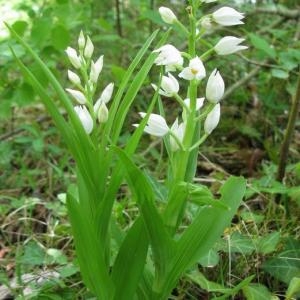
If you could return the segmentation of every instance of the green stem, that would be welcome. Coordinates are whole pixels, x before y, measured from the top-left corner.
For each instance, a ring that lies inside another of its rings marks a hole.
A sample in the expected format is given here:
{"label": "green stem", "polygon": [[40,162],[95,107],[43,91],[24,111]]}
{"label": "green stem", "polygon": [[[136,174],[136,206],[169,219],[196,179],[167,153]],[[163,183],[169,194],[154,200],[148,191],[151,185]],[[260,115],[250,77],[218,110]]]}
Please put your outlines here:
{"label": "green stem", "polygon": [[[295,94],[292,100],[292,102],[289,117],[288,122],[284,136],[284,137],[280,151],[279,162],[278,170],[276,179],[281,182],[285,176],[285,172],[288,155],[289,151],[288,152],[294,130],[300,106],[300,74],[299,72],[297,85]],[[279,197],[278,195],[276,199],[278,203],[279,201],[280,195]],[[285,206],[288,208],[288,205]]]}
{"label": "green stem", "polygon": [[186,104],[182,98],[177,94],[174,94],[174,97],[179,104],[185,109],[187,113],[190,113],[190,109]]}

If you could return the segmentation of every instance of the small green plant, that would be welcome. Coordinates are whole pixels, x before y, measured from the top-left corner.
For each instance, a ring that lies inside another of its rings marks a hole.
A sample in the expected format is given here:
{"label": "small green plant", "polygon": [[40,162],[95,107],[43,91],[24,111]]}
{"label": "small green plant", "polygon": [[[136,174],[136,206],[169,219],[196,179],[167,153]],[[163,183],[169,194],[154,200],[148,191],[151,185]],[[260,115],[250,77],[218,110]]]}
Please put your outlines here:
{"label": "small green plant", "polygon": [[[181,23],[169,8],[161,7],[159,11],[163,21],[181,31],[186,38],[188,46],[187,51],[179,51],[175,46],[165,43],[171,30],[165,33],[153,52],[142,62],[158,33],[154,32],[139,51],[124,75],[117,92],[113,95],[114,84],[110,83],[103,90],[98,100],[94,101],[104,61],[103,55],[93,62],[94,46],[90,38],[81,32],[78,41],[78,50],[68,47],[66,53],[75,71],[68,70],[68,77],[73,87],[65,89],[77,103],[74,107],[62,86],[32,49],[10,28],[12,34],[32,56],[56,92],[60,105],[66,110],[67,118],[62,115],[56,103],[49,95],[37,76],[14,55],[25,76],[30,80],[53,119],[76,163],[77,183],[69,187],[67,194],[67,206],[78,260],[82,277],[87,288],[99,299],[167,299],[183,274],[201,258],[206,256],[231,220],[240,204],[245,192],[245,180],[240,177],[230,177],[220,189],[220,199],[216,199],[207,187],[193,182],[196,171],[199,146],[206,140],[217,126],[220,118],[220,101],[224,93],[225,85],[219,70],[213,70],[207,82],[205,97],[199,97],[199,90],[207,73],[203,63],[215,54],[228,55],[248,47],[240,45],[243,39],[230,36],[224,37],[214,46],[204,40],[203,35],[214,26],[230,26],[242,24],[243,14],[229,7],[220,8],[210,15],[198,17],[200,5],[214,1],[191,0],[187,8],[189,27]],[[166,151],[167,170],[164,182],[164,200],[158,204],[156,189],[158,182],[137,166],[131,157],[136,151],[144,132],[163,139]],[[155,91],[146,113],[140,113],[142,120],[128,140],[124,150],[117,146],[125,119],[136,96],[154,63],[161,68],[158,82],[152,85]],[[119,188],[125,178],[133,198],[137,204],[139,212],[125,230],[118,222],[113,210]],[[176,99],[182,111],[171,126],[167,126],[166,116],[160,96]],[[184,219],[187,207],[195,206],[196,213],[188,223]],[[205,45],[204,53],[199,56],[198,45]],[[159,114],[152,113],[157,103]],[[182,91],[185,85],[182,80],[187,81],[186,93]],[[175,77],[177,71],[182,83]]]}

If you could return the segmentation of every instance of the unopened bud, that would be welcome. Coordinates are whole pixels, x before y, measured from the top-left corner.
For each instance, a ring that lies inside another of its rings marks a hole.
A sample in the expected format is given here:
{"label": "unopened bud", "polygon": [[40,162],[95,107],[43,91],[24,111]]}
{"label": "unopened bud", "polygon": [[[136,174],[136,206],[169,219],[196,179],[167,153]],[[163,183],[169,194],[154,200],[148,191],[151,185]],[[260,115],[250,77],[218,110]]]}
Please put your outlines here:
{"label": "unopened bud", "polygon": [[108,119],[108,115],[109,113],[107,108],[104,102],[103,101],[100,105],[97,116],[98,118],[99,123],[106,123]]}
{"label": "unopened bud", "polygon": [[172,10],[166,7],[160,7],[159,10],[160,15],[164,22],[168,24],[170,24],[174,23],[177,19],[176,15],[174,14]]}
{"label": "unopened bud", "polygon": [[87,37],[86,46],[85,44],[84,52],[84,56],[86,59],[90,59],[92,56],[94,50],[94,46],[90,38],[91,37]]}
{"label": "unopened bud", "polygon": [[78,45],[80,50],[83,50],[85,46],[85,38],[82,30],[81,29],[78,40]]}
{"label": "unopened bud", "polygon": [[78,55],[77,54],[76,50],[70,47],[68,47],[65,51],[69,59],[69,60],[73,66],[77,69],[79,69],[81,66],[81,61]]}
{"label": "unopened bud", "polygon": [[75,85],[80,85],[81,83],[80,77],[75,73],[70,70],[68,70],[68,79],[71,80],[69,81]]}
{"label": "unopened bud", "polygon": [[99,57],[99,59],[94,63],[92,60],[91,65],[90,78],[91,82],[96,83],[97,83],[100,72],[101,73],[103,66],[103,55]]}

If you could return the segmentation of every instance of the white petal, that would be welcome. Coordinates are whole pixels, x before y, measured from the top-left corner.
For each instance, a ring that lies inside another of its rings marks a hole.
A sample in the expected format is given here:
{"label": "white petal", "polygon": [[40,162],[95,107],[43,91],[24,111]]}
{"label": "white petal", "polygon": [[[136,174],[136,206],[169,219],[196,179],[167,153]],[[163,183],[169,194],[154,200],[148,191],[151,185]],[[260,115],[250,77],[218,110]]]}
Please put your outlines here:
{"label": "white petal", "polygon": [[80,120],[83,126],[86,133],[89,134],[92,132],[93,128],[93,120],[89,112],[85,106],[75,106],[74,109]]}
{"label": "white petal", "polygon": [[219,122],[220,118],[220,105],[219,103],[215,105],[211,112],[207,115],[204,125],[204,130],[206,134],[210,134],[217,126]]}

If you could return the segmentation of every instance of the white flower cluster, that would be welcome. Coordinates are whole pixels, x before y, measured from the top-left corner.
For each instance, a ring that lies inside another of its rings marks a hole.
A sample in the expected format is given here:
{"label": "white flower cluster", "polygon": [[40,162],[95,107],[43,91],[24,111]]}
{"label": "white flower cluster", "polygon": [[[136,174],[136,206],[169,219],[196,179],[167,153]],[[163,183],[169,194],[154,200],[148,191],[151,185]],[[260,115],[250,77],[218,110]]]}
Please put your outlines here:
{"label": "white flower cluster", "polygon": [[[178,150],[182,145],[187,125],[187,115],[191,109],[190,104],[190,99],[183,100],[179,95],[180,86],[178,81],[175,76],[170,73],[179,71],[178,77],[193,82],[197,85],[206,77],[206,70],[204,65],[199,56],[191,57],[186,67],[184,67],[184,61],[183,54],[177,48],[169,44],[167,44],[153,51],[158,54],[155,60],[156,65],[165,67],[166,75],[162,77],[158,93],[166,97],[174,97],[181,105],[183,109],[181,124],[177,118],[171,127],[168,126],[166,120],[161,116],[157,114],[150,114],[147,124],[144,131],[152,136],[162,137],[169,134],[170,138],[171,149],[174,151]],[[206,84],[206,97],[196,99],[196,104],[194,108],[200,118],[199,111],[204,104],[204,99],[209,105],[204,114],[205,119],[204,124],[204,132],[207,137],[217,126],[220,119],[220,101],[224,95],[225,85],[222,76],[216,68],[210,75]],[[242,24],[243,14],[230,7],[222,7],[210,15],[202,17],[197,23],[201,26],[204,31],[211,27],[213,23],[223,26],[230,26]],[[247,47],[239,44],[245,40],[230,36],[226,36],[219,41],[209,52],[214,52],[220,55],[228,55],[247,48]],[[173,11],[166,7],[160,7],[159,12],[163,21],[169,24],[180,23]],[[200,2],[207,3],[215,2],[217,0],[203,0]],[[144,113],[139,114],[143,118],[147,115]],[[157,90],[157,85],[152,84],[153,88]],[[138,124],[133,125],[138,127]]]}
{"label": "white flower cluster", "polygon": [[79,103],[74,108],[81,122],[86,133],[89,134],[92,132],[97,119],[99,123],[105,123],[108,118],[108,110],[106,105],[110,100],[113,94],[114,84],[110,83],[105,87],[97,101],[93,105],[93,97],[97,87],[98,79],[103,67],[103,55],[99,57],[96,61],[91,60],[94,50],[94,46],[89,36],[85,37],[81,30],[78,40],[78,46],[79,50],[78,52],[73,48],[69,47],[66,49],[66,53],[70,62],[74,68],[78,70],[84,79],[84,84],[81,83],[80,75],[68,69],[68,80],[77,88],[75,89],[67,88],[66,91]]}

